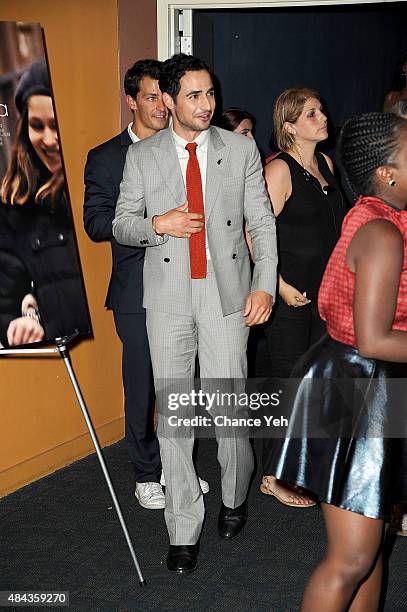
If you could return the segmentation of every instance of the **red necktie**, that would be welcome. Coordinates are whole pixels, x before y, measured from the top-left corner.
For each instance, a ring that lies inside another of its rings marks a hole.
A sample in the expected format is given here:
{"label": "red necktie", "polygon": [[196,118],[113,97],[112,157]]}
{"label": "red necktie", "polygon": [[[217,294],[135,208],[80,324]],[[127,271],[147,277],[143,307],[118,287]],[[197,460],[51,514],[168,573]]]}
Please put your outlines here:
{"label": "red necktie", "polygon": [[[202,215],[204,220],[204,206],[202,188],[201,176],[198,159],[196,155],[197,143],[188,143],[185,147],[189,154],[189,158],[186,173],[186,188],[188,204],[188,212],[198,213]],[[207,272],[206,245],[205,225],[201,232],[191,234],[189,246],[190,250],[190,258],[191,278],[197,279],[206,278]]]}

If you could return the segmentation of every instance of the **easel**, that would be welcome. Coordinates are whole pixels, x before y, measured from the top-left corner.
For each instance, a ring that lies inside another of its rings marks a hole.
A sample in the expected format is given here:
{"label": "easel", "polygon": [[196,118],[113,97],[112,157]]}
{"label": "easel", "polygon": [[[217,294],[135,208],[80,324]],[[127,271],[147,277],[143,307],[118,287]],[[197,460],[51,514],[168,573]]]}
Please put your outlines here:
{"label": "easel", "polygon": [[77,332],[71,336],[67,336],[55,339],[55,346],[51,348],[34,348],[0,349],[0,357],[8,355],[16,356],[47,355],[58,353],[64,362],[88,429],[107,485],[121,526],[128,545],[133,562],[139,578],[140,587],[145,587],[146,583],[143,577],[133,545],[113,486],[99,443],[74,372],[71,363],[68,348],[68,344],[76,338]]}

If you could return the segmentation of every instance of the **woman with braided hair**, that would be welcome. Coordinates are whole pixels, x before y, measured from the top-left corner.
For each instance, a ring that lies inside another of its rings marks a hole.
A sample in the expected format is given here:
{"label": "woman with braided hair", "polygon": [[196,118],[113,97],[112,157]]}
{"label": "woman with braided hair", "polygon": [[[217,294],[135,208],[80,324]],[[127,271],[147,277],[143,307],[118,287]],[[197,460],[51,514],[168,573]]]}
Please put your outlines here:
{"label": "woman with braided hair", "polygon": [[328,333],[297,362],[291,377],[300,379],[293,405],[288,436],[285,440],[276,440],[272,461],[273,473],[285,482],[303,487],[313,492],[321,502],[328,538],[327,552],[309,580],[303,596],[301,610],[307,612],[318,610],[333,611],[372,612],[378,609],[381,586],[381,550],[385,524],[389,519],[393,502],[407,500],[407,473],[404,467],[407,456],[407,439],[402,429],[405,425],[405,396],[392,378],[405,378],[407,373],[407,154],[407,121],[393,114],[369,113],[350,119],[343,127],[340,144],[340,154],[347,179],[356,194],[362,194],[344,220],[341,237],[330,258],[321,285],[318,302],[320,315],[325,320]]}

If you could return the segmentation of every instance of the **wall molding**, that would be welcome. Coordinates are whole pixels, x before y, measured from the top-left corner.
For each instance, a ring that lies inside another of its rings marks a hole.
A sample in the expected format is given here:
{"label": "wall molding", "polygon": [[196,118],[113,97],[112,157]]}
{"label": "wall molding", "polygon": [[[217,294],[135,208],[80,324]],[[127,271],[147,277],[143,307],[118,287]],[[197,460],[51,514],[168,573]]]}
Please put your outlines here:
{"label": "wall molding", "polygon": [[[0,472],[0,498],[12,493],[20,488],[71,464],[95,452],[88,430],[86,432],[74,438],[27,459]],[[122,416],[100,426],[95,429],[100,444],[102,448],[110,445],[122,439],[124,435],[124,417]]]}

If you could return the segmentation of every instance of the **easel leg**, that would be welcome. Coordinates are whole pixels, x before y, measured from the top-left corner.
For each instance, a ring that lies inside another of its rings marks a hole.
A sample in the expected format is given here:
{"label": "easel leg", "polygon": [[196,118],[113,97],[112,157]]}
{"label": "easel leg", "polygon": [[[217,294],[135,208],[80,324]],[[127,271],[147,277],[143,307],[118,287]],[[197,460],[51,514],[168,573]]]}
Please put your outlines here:
{"label": "easel leg", "polygon": [[146,583],[143,577],[137,558],[119,503],[115,491],[97,438],[79,387],[70,361],[68,349],[64,343],[57,343],[58,350],[60,355],[64,361],[67,370],[73,387],[86,423],[103,473],[118,517],[128,545],[140,582],[140,586],[144,587]]}

